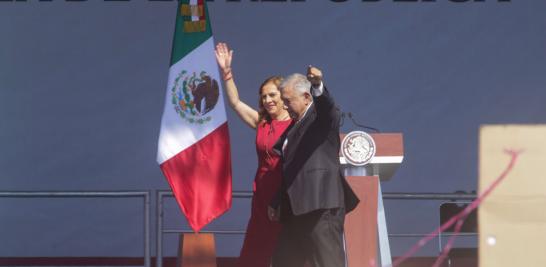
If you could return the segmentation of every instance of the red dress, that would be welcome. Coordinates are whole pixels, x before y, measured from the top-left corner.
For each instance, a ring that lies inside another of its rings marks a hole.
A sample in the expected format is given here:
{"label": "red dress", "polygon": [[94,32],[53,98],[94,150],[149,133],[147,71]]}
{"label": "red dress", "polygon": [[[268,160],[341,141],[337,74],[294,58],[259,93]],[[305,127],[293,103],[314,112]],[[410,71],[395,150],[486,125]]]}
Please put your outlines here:
{"label": "red dress", "polygon": [[281,185],[282,173],[279,155],[273,152],[272,148],[275,143],[290,124],[292,120],[280,121],[274,120],[270,122],[263,122],[258,125],[256,131],[256,147],[258,158],[258,167],[255,179],[253,185],[253,193],[251,215],[247,227],[245,238],[238,262],[238,267],[270,267],[271,258],[277,242],[277,238],[281,228],[280,223],[270,221],[267,214],[268,207],[272,198]]}

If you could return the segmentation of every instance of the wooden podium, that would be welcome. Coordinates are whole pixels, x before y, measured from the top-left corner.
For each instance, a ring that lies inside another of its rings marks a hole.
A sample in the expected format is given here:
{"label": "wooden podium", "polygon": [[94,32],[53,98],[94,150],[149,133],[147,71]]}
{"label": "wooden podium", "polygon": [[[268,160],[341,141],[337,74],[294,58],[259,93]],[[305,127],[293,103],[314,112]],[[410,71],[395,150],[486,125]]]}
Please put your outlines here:
{"label": "wooden podium", "polygon": [[[340,159],[347,181],[359,198],[360,202],[356,209],[347,215],[345,222],[345,238],[347,251],[348,267],[391,266],[392,263],[380,182],[390,180],[403,160],[403,137],[401,133],[380,133],[376,134],[370,134],[375,143],[375,155],[368,164],[361,166],[350,165],[341,154]],[[342,141],[345,135],[341,134]]]}
{"label": "wooden podium", "polygon": [[217,267],[216,256],[214,234],[210,233],[185,233],[180,235],[178,253],[176,267]]}

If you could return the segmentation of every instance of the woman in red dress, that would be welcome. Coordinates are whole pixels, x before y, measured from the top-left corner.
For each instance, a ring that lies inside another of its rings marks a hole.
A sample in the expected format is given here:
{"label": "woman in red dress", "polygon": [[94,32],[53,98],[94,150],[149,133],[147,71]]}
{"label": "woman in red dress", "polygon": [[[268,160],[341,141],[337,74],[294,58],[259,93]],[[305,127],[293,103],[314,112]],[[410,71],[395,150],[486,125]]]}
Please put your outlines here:
{"label": "woman in red dress", "polygon": [[259,109],[256,110],[239,100],[237,88],[234,82],[231,67],[233,53],[224,42],[216,45],[216,57],[223,76],[227,98],[231,107],[246,124],[256,130],[256,147],[258,158],[258,167],[253,186],[252,208],[243,245],[238,262],[238,267],[269,267],[272,255],[276,245],[281,225],[277,222],[271,221],[268,216],[268,207],[274,195],[280,187],[281,181],[281,166],[278,155],[273,152],[272,147],[281,135],[285,131],[292,121],[281,99],[279,88],[282,78],[278,76],[274,76],[265,80],[259,89]]}

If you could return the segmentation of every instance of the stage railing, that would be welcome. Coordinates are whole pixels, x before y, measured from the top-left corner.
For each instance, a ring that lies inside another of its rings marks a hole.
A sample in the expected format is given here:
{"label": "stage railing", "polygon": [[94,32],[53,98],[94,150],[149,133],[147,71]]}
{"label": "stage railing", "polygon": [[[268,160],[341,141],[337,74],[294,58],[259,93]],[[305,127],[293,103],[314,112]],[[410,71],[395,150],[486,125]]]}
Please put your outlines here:
{"label": "stage railing", "polygon": [[[163,229],[163,199],[166,197],[173,197],[173,193],[171,191],[163,190],[158,190],[156,196],[156,236],[156,267],[162,267],[163,255],[163,234],[184,233],[189,233],[194,232],[191,230]],[[248,191],[235,191],[231,194],[233,198],[252,198],[252,192]],[[201,231],[201,233],[229,234],[245,234],[245,230],[237,231],[226,231],[217,230],[213,231]]]}
{"label": "stage railing", "polygon": [[144,209],[143,216],[144,228],[143,226],[144,234],[144,267],[151,267],[150,240],[150,197],[151,193],[148,191],[101,191],[99,192],[83,191],[11,191],[9,192],[0,192],[0,198],[132,198],[137,197],[143,199]]}
{"label": "stage railing", "polygon": [[[166,197],[173,197],[172,192],[167,190],[158,190],[156,195],[157,199],[156,204],[156,242],[156,267],[162,267],[163,249],[163,234],[167,234],[192,233],[192,230],[170,229],[163,229],[163,199]],[[393,200],[473,200],[477,197],[476,194],[462,193],[413,193],[399,192],[397,193],[383,193],[383,198]],[[245,234],[245,230],[235,231],[214,230],[212,231],[201,231],[201,233],[228,234]],[[249,191],[233,191],[233,198],[251,198],[253,193]],[[419,234],[409,233],[407,234],[389,234],[389,237],[421,237],[427,234]]]}
{"label": "stage railing", "polygon": [[[144,234],[144,267],[151,267],[151,238],[150,225],[151,217],[150,208],[151,204],[150,200],[151,191],[50,191],[5,191],[0,193],[0,198],[130,198],[135,197],[142,198],[144,206],[143,219],[144,224],[143,228]],[[156,196],[156,205],[155,209],[156,213],[156,267],[162,267],[163,249],[163,234],[188,233],[192,233],[190,229],[183,230],[179,229],[164,229],[163,225],[164,207],[163,202],[166,197],[173,197],[172,191],[167,190],[155,190]],[[383,199],[400,200],[472,200],[476,198],[476,194],[460,193],[409,193],[402,192],[398,193],[383,193]],[[246,232],[243,230],[237,231],[215,230],[213,231],[202,231],[202,233],[209,233],[233,235],[241,235]],[[235,191],[232,198],[251,198],[253,193],[249,191]],[[400,233],[396,234],[389,234],[390,237],[420,237],[426,234],[421,234],[409,233],[405,234]]]}

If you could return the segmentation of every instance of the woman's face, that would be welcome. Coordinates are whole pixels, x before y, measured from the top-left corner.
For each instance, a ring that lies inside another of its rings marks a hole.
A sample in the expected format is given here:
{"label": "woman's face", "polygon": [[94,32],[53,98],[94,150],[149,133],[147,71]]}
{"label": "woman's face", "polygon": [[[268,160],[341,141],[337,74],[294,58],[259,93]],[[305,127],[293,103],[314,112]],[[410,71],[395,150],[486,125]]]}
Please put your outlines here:
{"label": "woman's face", "polygon": [[276,85],[273,83],[268,83],[262,87],[260,98],[261,98],[261,102],[265,110],[271,115],[277,115],[284,111],[284,107],[280,92]]}

